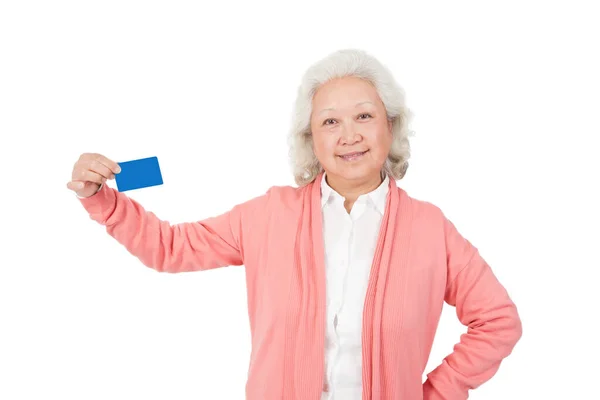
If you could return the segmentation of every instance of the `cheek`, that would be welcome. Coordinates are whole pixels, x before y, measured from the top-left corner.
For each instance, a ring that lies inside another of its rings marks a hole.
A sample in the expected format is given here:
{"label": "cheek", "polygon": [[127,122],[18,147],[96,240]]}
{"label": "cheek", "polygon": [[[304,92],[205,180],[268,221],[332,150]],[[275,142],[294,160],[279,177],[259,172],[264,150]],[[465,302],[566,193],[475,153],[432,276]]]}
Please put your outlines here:
{"label": "cheek", "polygon": [[391,145],[392,141],[392,137],[390,132],[385,131],[379,131],[371,137],[371,141],[373,145],[374,151],[378,158],[384,158],[388,155]]}
{"label": "cheek", "polygon": [[313,138],[313,145],[316,156],[317,155],[320,157],[325,157],[330,156],[334,153],[335,147],[335,140],[332,141],[333,137],[328,137],[324,135],[318,135]]}

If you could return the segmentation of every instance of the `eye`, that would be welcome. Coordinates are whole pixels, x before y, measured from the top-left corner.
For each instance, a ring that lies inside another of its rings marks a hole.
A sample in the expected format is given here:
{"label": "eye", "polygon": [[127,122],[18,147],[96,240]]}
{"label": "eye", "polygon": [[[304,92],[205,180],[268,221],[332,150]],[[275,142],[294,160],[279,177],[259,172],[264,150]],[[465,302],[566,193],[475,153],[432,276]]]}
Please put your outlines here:
{"label": "eye", "polygon": [[334,120],[330,118],[331,119],[326,119],[323,124],[325,125],[329,125],[326,123],[329,121],[334,121]]}
{"label": "eye", "polygon": [[369,118],[373,118],[372,117],[371,115],[367,113],[362,113],[364,114],[360,114],[359,117],[364,116],[368,116]]}

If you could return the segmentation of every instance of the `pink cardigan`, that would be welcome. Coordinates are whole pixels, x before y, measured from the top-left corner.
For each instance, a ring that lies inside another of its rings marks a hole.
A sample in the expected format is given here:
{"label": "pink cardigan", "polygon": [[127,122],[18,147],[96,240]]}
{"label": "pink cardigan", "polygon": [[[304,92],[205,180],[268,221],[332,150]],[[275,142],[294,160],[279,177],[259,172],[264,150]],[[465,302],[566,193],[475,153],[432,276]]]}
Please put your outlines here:
{"label": "pink cardigan", "polygon": [[[515,305],[477,249],[459,233],[438,207],[410,196],[390,178],[390,188],[370,276],[363,315],[363,400],[456,400],[468,398],[468,391],[489,380],[498,370],[503,359],[509,355],[522,335],[522,325]],[[108,233],[124,246],[145,265],[158,271],[172,273],[204,270],[232,265],[244,265],[246,269],[249,317],[252,336],[252,349],[245,397],[250,400],[319,400],[324,385],[325,270],[320,199],[321,174],[305,187],[273,186],[264,194],[237,205],[223,214],[200,221],[172,225],[143,209],[140,204],[106,185],[95,195],[80,200],[92,219],[105,226]],[[423,381],[422,376],[428,360],[444,301],[455,307],[460,322],[468,327],[451,353]]]}

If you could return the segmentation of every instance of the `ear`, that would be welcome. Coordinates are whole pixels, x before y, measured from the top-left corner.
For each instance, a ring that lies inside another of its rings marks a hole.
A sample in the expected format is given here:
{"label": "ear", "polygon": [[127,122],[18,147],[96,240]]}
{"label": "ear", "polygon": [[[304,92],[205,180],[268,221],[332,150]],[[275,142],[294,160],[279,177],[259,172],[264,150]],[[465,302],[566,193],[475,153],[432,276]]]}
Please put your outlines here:
{"label": "ear", "polygon": [[390,133],[392,133],[392,131],[393,121],[389,120],[388,121],[388,128]]}

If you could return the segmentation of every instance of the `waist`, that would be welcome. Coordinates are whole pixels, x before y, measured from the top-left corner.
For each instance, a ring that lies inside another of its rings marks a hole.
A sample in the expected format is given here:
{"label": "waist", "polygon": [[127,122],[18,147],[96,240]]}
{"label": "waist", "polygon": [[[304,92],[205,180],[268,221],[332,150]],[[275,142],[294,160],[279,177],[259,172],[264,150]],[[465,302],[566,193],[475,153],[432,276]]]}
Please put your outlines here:
{"label": "waist", "polygon": [[346,387],[336,388],[335,390],[329,389],[329,391],[324,391],[322,392],[320,400],[362,400],[362,387]]}

